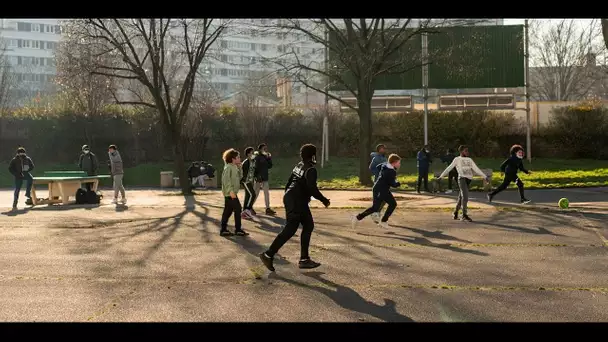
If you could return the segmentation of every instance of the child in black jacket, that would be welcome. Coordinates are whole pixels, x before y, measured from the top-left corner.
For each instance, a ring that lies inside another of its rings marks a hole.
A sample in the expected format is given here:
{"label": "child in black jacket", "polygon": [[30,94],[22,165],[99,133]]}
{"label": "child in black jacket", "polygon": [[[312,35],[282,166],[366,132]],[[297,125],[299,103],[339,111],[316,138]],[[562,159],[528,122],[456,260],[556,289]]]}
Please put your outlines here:
{"label": "child in black jacket", "polygon": [[382,202],[385,202],[388,206],[379,224],[382,228],[388,228],[388,220],[395,209],[397,204],[390,189],[392,187],[399,187],[400,183],[396,179],[396,171],[400,166],[401,158],[396,154],[391,154],[388,159],[387,163],[378,165],[380,172],[378,177],[373,187],[373,202],[372,207],[357,215],[352,218],[352,224],[353,228],[356,227],[357,223],[362,220],[367,216],[379,211],[379,208]]}
{"label": "child in black jacket", "polygon": [[524,184],[518,176],[518,170],[528,174],[532,173],[526,169],[523,164],[524,151],[521,145],[513,145],[510,150],[511,156],[502,163],[500,167],[501,171],[505,174],[504,179],[501,185],[493,191],[487,195],[488,201],[491,202],[495,195],[506,189],[511,182],[515,182],[518,188],[520,199],[522,204],[526,204],[530,202],[524,195]]}

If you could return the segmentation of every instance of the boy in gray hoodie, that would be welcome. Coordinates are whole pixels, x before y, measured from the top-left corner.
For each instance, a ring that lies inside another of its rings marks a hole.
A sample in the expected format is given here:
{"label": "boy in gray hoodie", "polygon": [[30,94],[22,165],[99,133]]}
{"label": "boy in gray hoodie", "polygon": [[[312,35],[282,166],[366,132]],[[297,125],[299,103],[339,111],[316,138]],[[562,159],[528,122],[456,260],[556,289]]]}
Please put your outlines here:
{"label": "boy in gray hoodie", "polygon": [[[387,162],[386,153],[386,147],[383,143],[376,146],[376,152],[372,152],[370,155],[371,159],[371,164],[370,162],[369,168],[373,176],[374,185],[380,173],[380,169],[378,166]],[[380,213],[386,203],[382,202],[379,207],[379,211],[371,215],[372,220],[377,224],[380,220]]]}
{"label": "boy in gray hoodie", "polygon": [[124,173],[123,168],[123,164],[120,153],[118,151],[116,145],[110,145],[108,153],[109,154],[109,158],[111,174],[113,179],[114,197],[112,204],[117,204],[118,200],[119,191],[122,197],[121,203],[126,205],[126,200],[125,189],[123,185],[123,179]]}

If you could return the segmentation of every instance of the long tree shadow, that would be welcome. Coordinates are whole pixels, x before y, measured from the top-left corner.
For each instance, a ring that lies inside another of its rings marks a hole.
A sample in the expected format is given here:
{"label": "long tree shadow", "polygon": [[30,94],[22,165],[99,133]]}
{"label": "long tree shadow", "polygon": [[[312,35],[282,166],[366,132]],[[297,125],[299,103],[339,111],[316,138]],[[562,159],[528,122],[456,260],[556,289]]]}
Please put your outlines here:
{"label": "long tree shadow", "polygon": [[[274,273],[269,276],[269,278],[277,279],[296,286],[316,291],[326,296],[342,308],[352,311],[372,316],[386,322],[415,322],[411,318],[401,314],[396,309],[396,302],[390,299],[384,298],[384,305],[379,305],[367,300],[354,290],[348,287],[337,284],[322,277],[323,272],[308,272],[303,275],[313,278],[324,285],[324,286],[316,286],[307,284],[283,277]],[[332,287],[332,290],[326,287]]]}
{"label": "long tree shadow", "polygon": [[442,244],[434,243],[429,240],[425,238],[419,237],[414,237],[403,235],[399,235],[392,232],[388,232],[383,235],[371,234],[367,234],[359,232],[357,234],[365,236],[374,237],[387,237],[422,246],[431,247],[448,250],[455,252],[471,254],[481,256],[488,256],[489,254],[481,251],[466,249],[455,246],[448,243]]}
{"label": "long tree shadow", "polygon": [[495,222],[491,222],[487,221],[489,222],[483,222],[484,225],[487,225],[496,227],[508,230],[512,230],[531,234],[541,235],[564,236],[564,235],[552,232],[547,229],[543,227],[539,227],[536,229],[521,227],[511,225],[501,224]]}
{"label": "long tree shadow", "polygon": [[395,227],[409,230],[413,232],[421,235],[427,238],[455,241],[463,243],[471,243],[471,241],[460,239],[443,233],[442,231],[438,230],[434,231],[434,232],[421,229],[414,228],[398,225],[392,225],[392,227]]}

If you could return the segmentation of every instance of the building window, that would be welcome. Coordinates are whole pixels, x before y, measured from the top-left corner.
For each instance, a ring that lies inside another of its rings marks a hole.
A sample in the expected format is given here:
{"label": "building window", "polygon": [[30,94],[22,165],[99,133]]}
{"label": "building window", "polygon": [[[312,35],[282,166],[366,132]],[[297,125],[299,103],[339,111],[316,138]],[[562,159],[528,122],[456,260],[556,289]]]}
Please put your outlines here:
{"label": "building window", "polygon": [[61,29],[59,25],[55,25],[54,28],[54,30],[56,34],[60,34],[61,33]]}
{"label": "building window", "polygon": [[221,61],[223,62],[227,62],[228,58],[228,56],[226,55],[221,55]]}
{"label": "building window", "polygon": [[228,74],[228,73],[227,69],[223,68],[224,69],[220,69],[220,72],[221,76],[227,76]]}
{"label": "building window", "polygon": [[36,40],[32,41],[32,48],[40,48],[40,42]]}
{"label": "building window", "polygon": [[26,23],[18,22],[17,25],[17,30],[20,31],[31,32],[32,28],[30,23]]}
{"label": "building window", "polygon": [[251,43],[251,50],[254,51],[256,50],[256,44],[255,43]]}
{"label": "building window", "polygon": [[34,32],[38,32],[42,31],[40,29],[40,25],[38,24],[32,24],[32,31]]}
{"label": "building window", "polygon": [[221,43],[221,47],[223,48],[227,48],[228,46],[228,42],[226,40],[222,40]]}
{"label": "building window", "polygon": [[261,49],[262,51],[266,51],[267,49],[267,44],[261,44]]}

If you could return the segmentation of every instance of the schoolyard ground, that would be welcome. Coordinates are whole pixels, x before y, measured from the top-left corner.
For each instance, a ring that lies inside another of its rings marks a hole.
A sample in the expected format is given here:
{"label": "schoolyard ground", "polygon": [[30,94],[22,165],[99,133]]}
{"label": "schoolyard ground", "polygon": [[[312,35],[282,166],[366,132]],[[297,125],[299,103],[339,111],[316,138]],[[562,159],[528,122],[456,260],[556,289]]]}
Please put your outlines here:
{"label": "schoolyard ground", "polygon": [[[370,191],[326,191],[334,209],[323,209],[313,200],[316,227],[311,246],[311,256],[324,265],[313,271],[298,270],[299,236],[288,243],[275,261],[277,272],[271,275],[256,258],[280,231],[284,213],[280,205],[281,191],[272,191],[271,205],[278,210],[278,217],[261,216],[243,224],[251,236],[223,238],[218,235],[222,196],[216,191],[198,191],[195,197],[184,198],[175,191],[130,190],[128,206],[109,205],[110,192],[105,190],[102,206],[39,207],[11,213],[12,190],[0,192],[0,321],[324,321],[366,322],[377,321],[405,322],[442,321],[608,321],[608,239],[606,188],[588,189],[528,191],[534,205],[520,206],[515,191],[504,192],[491,205],[477,192],[470,204],[473,224],[452,220],[450,213],[455,195],[428,196],[405,192],[397,192],[399,207],[391,219],[392,227],[384,230],[365,220],[353,230],[348,217],[369,204]],[[568,197],[573,205],[571,210],[558,210],[556,204],[560,197]],[[264,204],[261,197],[256,207]]]}

